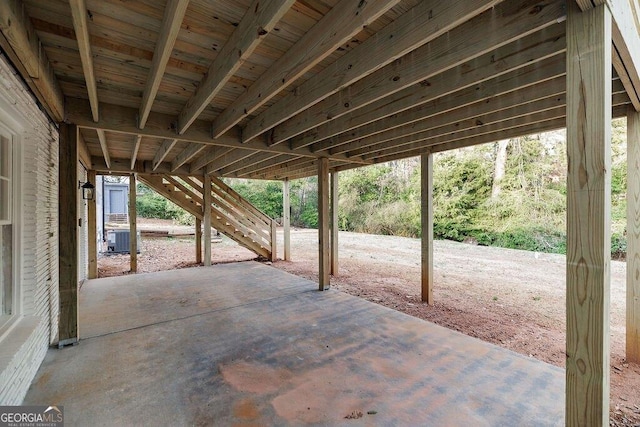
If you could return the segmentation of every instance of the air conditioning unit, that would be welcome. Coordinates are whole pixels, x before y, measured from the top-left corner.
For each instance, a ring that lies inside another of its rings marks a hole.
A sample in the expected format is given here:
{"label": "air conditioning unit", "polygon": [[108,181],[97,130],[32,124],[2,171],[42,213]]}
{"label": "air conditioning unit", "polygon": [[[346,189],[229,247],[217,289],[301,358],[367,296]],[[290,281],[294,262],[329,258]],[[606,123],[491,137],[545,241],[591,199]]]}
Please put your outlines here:
{"label": "air conditioning unit", "polygon": [[[107,253],[129,253],[130,247],[130,231],[125,229],[121,230],[107,230]],[[140,254],[140,231],[137,231],[137,253]]]}

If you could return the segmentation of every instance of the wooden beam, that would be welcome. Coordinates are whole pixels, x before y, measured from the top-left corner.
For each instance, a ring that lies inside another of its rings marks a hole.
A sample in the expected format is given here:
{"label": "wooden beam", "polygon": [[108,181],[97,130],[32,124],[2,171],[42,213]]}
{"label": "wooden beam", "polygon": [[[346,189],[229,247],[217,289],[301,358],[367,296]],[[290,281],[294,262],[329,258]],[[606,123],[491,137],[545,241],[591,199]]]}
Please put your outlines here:
{"label": "wooden beam", "polygon": [[338,135],[328,140],[313,145],[311,149],[319,151],[326,149],[331,153],[339,153],[348,152],[400,136],[410,135],[468,118],[500,110],[510,106],[514,106],[564,93],[566,88],[565,75],[566,60],[564,53],[516,71],[452,93],[444,99],[440,98],[405,111],[401,114],[395,115]]}
{"label": "wooden beam", "polygon": [[277,259],[277,222],[273,219],[271,219],[270,224],[270,255],[269,260],[274,263]]}
{"label": "wooden beam", "polygon": [[318,176],[318,220],[319,242],[319,290],[322,291],[329,289],[330,285],[330,234],[329,225],[330,221],[329,212],[329,161],[326,157],[318,160],[317,170]]}
{"label": "wooden beam", "polygon": [[607,0],[606,4],[613,18],[612,37],[615,47],[616,55],[620,56],[621,64],[614,60],[614,65],[618,74],[625,75],[627,78],[623,80],[625,87],[631,98],[636,111],[640,111],[640,102],[636,102],[640,97],[640,29],[637,25],[631,8],[636,7],[627,1],[617,0]]}
{"label": "wooden beam", "polygon": [[313,159],[304,158],[288,162],[285,166],[284,164],[260,171],[254,174],[246,174],[242,177],[249,179],[255,178],[258,179],[283,179],[287,178],[286,173],[303,169],[308,169],[312,171],[310,176],[317,175],[317,160]]}
{"label": "wooden beam", "polygon": [[130,174],[129,179],[129,210],[128,208],[129,216],[129,238],[130,268],[130,272],[135,273],[137,272],[137,215],[136,202],[137,182],[135,174]]}
{"label": "wooden beam", "polygon": [[176,139],[166,139],[156,153],[154,157],[152,167],[155,172],[158,167],[164,160],[169,153],[177,143],[179,141]]}
{"label": "wooden beam", "polygon": [[[291,180],[308,177],[316,175],[317,171],[318,170],[311,167],[307,168],[303,168],[293,171],[288,171],[281,176],[269,177],[264,177],[261,179],[287,179]],[[329,166],[329,172],[334,171],[338,165],[330,163]]]}
{"label": "wooden beam", "polygon": [[255,153],[245,158],[244,159],[222,168],[219,171],[220,176],[228,176],[237,172],[238,171],[246,168],[251,169],[254,165],[276,158],[286,157],[290,158],[290,156],[271,153],[265,152],[255,152]]}
{"label": "wooden beam", "polygon": [[[395,149],[388,148],[383,151],[371,154],[371,159],[378,163],[420,155],[427,150],[434,153],[496,141],[500,139],[511,138],[559,129],[565,126],[565,108],[561,106],[552,109],[512,117],[501,112],[489,121],[489,124],[475,127],[449,134],[431,135],[426,139],[421,139],[417,136],[413,139],[400,138]],[[614,117],[620,117],[625,115],[628,98],[626,94],[622,94],[627,100],[611,109]],[[493,119],[501,116],[505,117],[502,121]]]}
{"label": "wooden beam", "polygon": [[[245,177],[251,179],[260,179],[277,180],[290,179],[290,180],[301,177],[313,176],[317,176],[317,168],[318,160],[311,160],[307,162],[292,162],[293,164],[289,167],[283,169],[279,168],[274,170],[262,171],[256,174],[250,174]],[[330,162],[329,165],[330,171],[336,170],[336,167],[346,164],[346,162],[337,162]],[[300,173],[309,173],[305,175],[300,176]],[[357,164],[350,164],[354,167],[357,167]]]}
{"label": "wooden beam", "polygon": [[[552,117],[546,120],[531,122],[524,120],[515,126],[504,129],[499,129],[486,133],[482,132],[476,135],[457,135],[446,138],[439,139],[437,144],[431,145],[420,145],[411,150],[395,152],[391,154],[375,158],[375,163],[380,163],[402,159],[417,156],[429,151],[433,153],[447,151],[490,142],[494,142],[502,138],[513,138],[561,129],[566,127],[566,121],[564,115],[560,117]],[[626,116],[627,104],[623,104],[612,108],[612,117],[621,117]],[[360,166],[356,164],[337,166],[338,171],[351,169]]]}
{"label": "wooden beam", "polygon": [[614,68],[619,77],[628,93],[631,101],[633,105],[636,110],[640,110],[640,98],[638,94],[633,87],[633,82],[626,69],[623,61],[614,45],[614,47],[612,50],[612,59]]}
{"label": "wooden beam", "polygon": [[59,202],[58,229],[62,231],[59,234],[59,305],[60,309],[58,333],[59,347],[78,342],[78,244],[79,240],[78,223],[78,179],[77,168],[78,156],[77,147],[78,127],[60,122],[59,135],[59,154],[58,158],[59,184],[58,198]]}
{"label": "wooden beam", "polygon": [[324,68],[312,79],[305,82],[275,104],[247,123],[243,130],[243,140],[247,141],[272,128],[317,102],[348,86],[383,66],[405,55],[473,17],[496,5],[500,1],[492,0],[460,0],[444,2],[436,0],[429,0],[420,2],[388,25],[341,57],[329,67]]}
{"label": "wooden beam", "polygon": [[204,244],[204,266],[211,266],[212,249],[211,248],[211,230],[212,226],[211,221],[211,206],[212,202],[211,179],[208,174],[205,174],[203,178],[203,218],[204,236],[203,234]]}
{"label": "wooden beam", "polygon": [[[298,178],[306,177],[317,176],[317,168],[318,160],[315,160],[307,164],[302,164],[298,166],[278,172],[260,173],[248,176],[251,179],[256,179],[279,180],[289,179],[291,181]],[[330,172],[336,170],[336,167],[345,163],[333,162],[329,162],[329,168]]]}
{"label": "wooden beam", "polygon": [[[316,160],[307,158],[299,158],[279,165],[267,168],[254,172],[249,171],[244,173],[238,177],[250,179],[260,176],[266,177],[267,176],[276,176],[288,171],[292,170],[296,170],[305,167],[312,167],[314,171],[315,171],[317,162]],[[278,179],[283,179],[287,177],[282,177]],[[315,175],[315,172],[314,173],[311,175]]]}
{"label": "wooden beam", "polygon": [[229,152],[209,163],[206,168],[207,174],[213,173],[223,168],[233,164],[255,154],[255,151],[249,150],[236,149]]}
{"label": "wooden beam", "polygon": [[[143,48],[141,43],[136,43],[136,39],[130,37],[125,41],[120,39],[116,41],[110,36],[104,37],[94,32],[91,35],[91,41],[92,49],[96,55],[105,55],[121,61],[137,63],[143,62],[150,65],[153,59],[154,51],[148,48],[149,44],[145,39]],[[71,25],[63,24],[58,19],[56,23],[47,20],[32,16],[31,21],[35,30],[55,36],[65,44],[65,39],[76,40],[75,32]],[[170,57],[168,63],[167,67],[172,69],[176,72],[192,75],[202,75],[206,73],[207,67],[198,63],[198,57],[194,55],[190,55],[188,59],[183,56],[175,55],[179,57]],[[138,28],[143,32],[150,35],[152,30],[148,26],[148,17],[144,24],[146,29]],[[106,29],[101,24],[100,29]],[[155,25],[153,29],[158,29]]]}
{"label": "wooden beam", "polygon": [[165,6],[163,19],[155,49],[151,66],[143,94],[139,115],[140,119],[139,125],[140,129],[144,128],[163,77],[183,20],[189,1],[190,0],[168,0]]}
{"label": "wooden beam", "polygon": [[306,177],[317,176],[317,161],[313,161],[311,164],[305,167],[300,167],[293,170],[287,170],[280,173],[273,173],[267,174],[263,173],[249,176],[249,179],[281,180],[288,179],[291,181],[298,178]]}
{"label": "wooden beam", "polygon": [[582,13],[574,2],[567,2],[567,142],[568,164],[567,191],[567,278],[566,425],[609,425],[610,365],[609,325],[610,262],[611,120],[611,30],[612,24],[609,8],[601,6]]}
{"label": "wooden beam", "polygon": [[[450,124],[472,119],[475,124],[484,123],[481,117],[506,109],[521,106],[538,101],[539,104],[560,105],[564,98],[553,103],[554,98],[564,94],[566,87],[564,75],[560,74],[558,77],[536,84],[539,80],[534,78],[530,80],[531,85],[520,89],[500,79],[497,86],[475,86],[450,95],[445,99],[439,99],[407,111],[402,114],[372,123],[323,142],[323,148],[335,144],[334,148],[329,148],[329,153],[346,153],[350,156],[356,156],[366,152],[368,147],[384,148],[384,143],[393,139],[438,129]],[[529,81],[526,76],[521,78],[514,76],[515,80]],[[507,92],[501,92],[500,85],[505,88]],[[389,123],[385,129],[380,123]]]}
{"label": "wooden beam", "polygon": [[422,301],[430,305],[434,305],[433,288],[434,281],[433,256],[433,156],[430,152],[421,155],[421,297]]}
{"label": "wooden beam", "polygon": [[290,201],[290,182],[288,179],[283,181],[283,224],[284,246],[284,250],[283,259],[286,261],[291,261],[291,249],[290,226],[290,214],[291,210]]}
{"label": "wooden beam", "polygon": [[331,237],[331,240],[330,274],[334,277],[338,275],[339,267],[339,254],[338,245],[339,241],[338,212],[339,189],[338,186],[338,172],[331,172],[331,179],[330,186],[331,184],[330,194],[331,202],[330,213],[331,217],[330,221]]}
{"label": "wooden beam", "polygon": [[200,83],[197,90],[185,105],[178,118],[178,133],[183,134],[186,130],[208,105],[224,86],[230,78],[253,52],[260,43],[295,2],[295,0],[278,0],[270,1],[254,0],[239,24],[218,54]]}
{"label": "wooden beam", "polygon": [[[473,137],[486,133],[518,127],[526,123],[531,123],[539,121],[544,121],[565,116],[565,108],[564,95],[559,101],[555,96],[546,101],[521,105],[485,115],[479,116],[477,123],[470,119],[457,122],[441,127],[411,135],[403,136],[357,151],[361,153],[366,152],[365,156],[371,159],[390,154],[395,154],[404,151],[410,151],[421,146],[424,147],[431,146],[452,140]],[[458,131],[456,124],[460,127]]]}
{"label": "wooden beam", "polygon": [[91,160],[93,169],[100,173],[105,173],[122,174],[123,176],[127,176],[131,173],[145,174],[160,175],[165,174],[186,176],[189,175],[197,174],[198,171],[194,172],[190,171],[189,168],[183,166],[177,170],[172,172],[169,165],[165,163],[161,164],[156,170],[153,170],[152,161],[138,161],[132,170],[130,166],[130,159],[124,159],[116,158],[112,159],[110,165],[107,167],[103,157],[92,156]]}
{"label": "wooden beam", "polygon": [[627,249],[626,335],[626,360],[633,363],[640,363],[640,114],[633,108],[629,108],[627,119]]}
{"label": "wooden beam", "polygon": [[178,154],[174,160],[171,165],[171,170],[172,172],[179,169],[182,166],[190,161],[207,147],[201,144],[195,144],[195,143],[187,146],[183,151]]}
{"label": "wooden beam", "polygon": [[[447,151],[475,145],[497,141],[500,137],[509,138],[513,138],[560,129],[565,127],[565,116],[539,122],[529,123],[507,129],[499,129],[493,132],[485,133],[476,136],[454,137],[449,140],[442,141],[435,145],[420,146],[408,151],[403,151],[378,157],[375,159],[376,163],[380,163],[418,156],[428,152],[434,153]],[[358,165],[346,165],[337,167],[339,171],[350,169]]]}
{"label": "wooden beam", "polygon": [[105,131],[101,129],[96,129],[100,145],[104,160],[108,168],[112,167],[111,166],[111,161],[109,153],[106,138]]}
{"label": "wooden beam", "polygon": [[202,263],[202,223],[201,219],[197,218],[195,220],[195,261],[198,265]]}
{"label": "wooden beam", "polygon": [[54,121],[61,122],[64,118],[64,106],[63,95],[52,67],[42,46],[23,5],[20,0],[5,0],[0,2],[0,46],[8,56],[16,67],[22,77]]}
{"label": "wooden beam", "polygon": [[[510,73],[517,75],[518,71],[532,63],[531,58],[549,58],[564,52],[566,47],[565,28],[563,24],[556,24],[487,53],[430,78],[416,85],[411,86],[340,117],[324,123],[310,131],[291,139],[290,144],[293,149],[310,145],[355,128],[372,123],[421,105],[443,98],[455,91],[463,90]],[[279,130],[276,126],[274,133]],[[318,146],[318,150],[325,149]]]}
{"label": "wooden beam", "polygon": [[87,10],[85,0],[69,0],[72,16],[74,28],[78,45],[85,82],[90,102],[93,121],[98,123],[99,119],[99,112],[97,88],[96,80],[94,70],[93,58],[87,22]]}
{"label": "wooden beam", "polygon": [[374,0],[364,1],[342,0],[327,13],[289,49],[255,82],[227,108],[217,117],[213,124],[213,137],[219,137],[243,118],[250,114],[292,83],[313,67],[335,51],[339,47],[348,41],[365,27],[380,17],[389,9],[397,4],[400,0]]}
{"label": "wooden beam", "polygon": [[91,156],[89,150],[83,137],[81,132],[78,132],[78,156],[79,160],[84,167],[88,170],[92,169],[91,160]]}
{"label": "wooden beam", "polygon": [[[457,122],[444,126],[412,135],[402,137],[360,150],[353,152],[354,155],[361,155],[365,158],[372,160],[388,155],[396,155],[406,152],[413,151],[418,148],[432,147],[455,140],[478,138],[485,134],[490,134],[500,131],[507,132],[511,129],[520,127],[538,122],[544,122],[558,118],[564,118],[566,114],[565,101],[565,95],[563,94],[526,104],[520,105],[496,112]],[[614,96],[613,100],[617,106],[625,106],[629,101],[625,92]],[[476,142],[469,141],[471,146]],[[365,150],[368,154],[362,154]]]}
{"label": "wooden beam", "polygon": [[[530,123],[523,121],[520,125],[506,129],[500,129],[487,133],[483,133],[473,136],[453,137],[449,140],[442,141],[435,145],[421,146],[409,151],[396,152],[391,154],[375,158],[375,163],[382,163],[421,155],[427,152],[435,153],[453,150],[485,143],[494,142],[502,138],[512,138],[541,133],[566,128],[566,123],[565,116],[552,118],[546,120]],[[612,113],[613,117],[621,117],[626,116],[627,104],[612,108]],[[342,171],[352,169],[360,166],[356,164],[343,164],[335,167],[335,170]]]}
{"label": "wooden beam", "polygon": [[137,158],[138,153],[141,143],[142,136],[141,135],[137,135],[136,134],[131,156],[130,163],[131,170],[134,170]]}
{"label": "wooden beam", "polygon": [[277,156],[267,159],[263,160],[259,162],[250,164],[245,166],[241,169],[236,170],[234,173],[230,174],[230,176],[240,177],[246,173],[254,173],[261,170],[273,167],[287,163],[292,161],[296,159],[300,159],[311,160],[308,158],[303,158],[295,157],[288,155],[275,155]]}
{"label": "wooden beam", "polygon": [[199,155],[196,159],[191,162],[190,166],[190,170],[193,172],[202,169],[215,160],[220,157],[230,152],[233,148],[223,147],[207,147],[204,152]]}
{"label": "wooden beam", "polygon": [[288,139],[323,123],[337,118],[420,82],[525,36],[557,23],[565,14],[565,7],[563,3],[550,3],[541,8],[539,2],[528,0],[519,0],[514,2],[505,2],[486,12],[460,25],[444,35],[419,48],[402,58],[384,67],[317,103],[300,114],[293,117],[274,129],[272,139],[276,141]]}
{"label": "wooden beam", "polygon": [[[98,277],[97,256],[97,229],[96,206],[95,190],[93,200],[88,200],[88,214],[87,223],[88,245],[88,279],[94,279]],[[87,170],[87,181],[96,186],[96,170]]]}
{"label": "wooden beam", "polygon": [[576,0],[576,2],[583,11],[589,10],[596,6],[600,5],[605,4],[606,0]]}
{"label": "wooden beam", "polygon": [[[99,129],[116,133],[136,135],[154,138],[176,139],[175,124],[175,117],[167,114],[156,113],[152,111],[149,115],[145,129],[141,130],[137,127],[137,110],[111,104],[100,103],[101,119],[96,123],[90,119],[90,109],[85,100],[74,98],[66,98],[66,116],[68,121],[77,124],[80,128]],[[211,122],[197,120],[183,135],[179,136],[178,141],[198,143],[207,145],[269,152],[316,158],[320,157],[307,148],[293,150],[283,144],[271,148],[263,141],[254,141],[244,144],[240,141],[240,131],[230,131],[221,137],[216,139],[211,138]],[[344,155],[328,157],[332,160],[346,160]],[[366,164],[370,164],[370,162],[351,159],[350,161]]]}

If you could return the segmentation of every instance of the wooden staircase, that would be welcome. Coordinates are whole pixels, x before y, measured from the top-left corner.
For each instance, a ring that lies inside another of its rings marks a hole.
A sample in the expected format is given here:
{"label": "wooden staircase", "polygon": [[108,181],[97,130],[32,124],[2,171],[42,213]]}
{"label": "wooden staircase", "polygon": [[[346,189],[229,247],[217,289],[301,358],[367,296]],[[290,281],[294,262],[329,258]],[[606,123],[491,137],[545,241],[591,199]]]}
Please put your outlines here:
{"label": "wooden staircase", "polygon": [[[211,226],[217,230],[258,255],[273,261],[276,257],[276,222],[258,209],[219,179],[212,177],[210,191],[212,196],[211,211]],[[168,175],[144,175],[140,174],[139,179],[155,191],[199,219],[203,220],[203,180],[193,177],[180,177]]]}

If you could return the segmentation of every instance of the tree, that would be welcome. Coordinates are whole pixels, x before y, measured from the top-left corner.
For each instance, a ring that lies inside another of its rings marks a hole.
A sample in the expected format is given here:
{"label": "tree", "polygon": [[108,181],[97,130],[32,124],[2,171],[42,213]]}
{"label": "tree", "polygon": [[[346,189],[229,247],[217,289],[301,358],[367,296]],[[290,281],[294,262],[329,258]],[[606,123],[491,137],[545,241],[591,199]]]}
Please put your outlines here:
{"label": "tree", "polygon": [[509,140],[501,140],[495,144],[496,146],[496,155],[492,186],[491,197],[492,199],[496,199],[500,195],[501,189],[501,182],[504,177],[505,173],[506,164],[507,156],[507,149],[509,144]]}

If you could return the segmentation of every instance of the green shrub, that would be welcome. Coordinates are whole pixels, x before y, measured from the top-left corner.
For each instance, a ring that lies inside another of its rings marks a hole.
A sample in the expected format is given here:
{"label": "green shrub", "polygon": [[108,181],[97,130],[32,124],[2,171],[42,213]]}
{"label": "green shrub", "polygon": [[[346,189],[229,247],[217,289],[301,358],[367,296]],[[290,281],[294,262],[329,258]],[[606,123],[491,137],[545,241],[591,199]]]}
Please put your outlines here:
{"label": "green shrub", "polygon": [[146,192],[136,198],[136,207],[138,216],[144,218],[167,219],[177,220],[180,223],[187,225],[193,224],[193,216],[165,198],[154,192]]}
{"label": "green shrub", "polygon": [[566,236],[562,233],[552,230],[519,228],[502,232],[488,231],[484,231],[471,233],[471,236],[481,245],[492,246],[540,252],[557,253],[564,253],[566,250]]}
{"label": "green shrub", "polygon": [[622,260],[626,259],[627,243],[626,235],[614,232],[611,237],[611,255],[613,259]]}
{"label": "green shrub", "polygon": [[169,203],[167,199],[155,193],[149,193],[141,196],[136,199],[136,207],[138,216],[145,218],[173,219],[173,212],[168,205]]}

